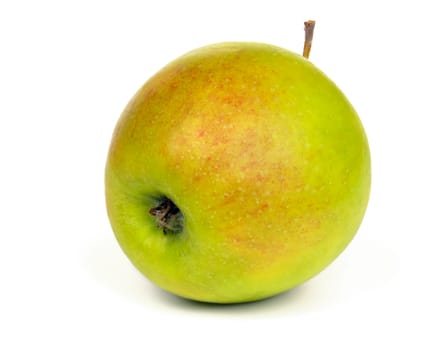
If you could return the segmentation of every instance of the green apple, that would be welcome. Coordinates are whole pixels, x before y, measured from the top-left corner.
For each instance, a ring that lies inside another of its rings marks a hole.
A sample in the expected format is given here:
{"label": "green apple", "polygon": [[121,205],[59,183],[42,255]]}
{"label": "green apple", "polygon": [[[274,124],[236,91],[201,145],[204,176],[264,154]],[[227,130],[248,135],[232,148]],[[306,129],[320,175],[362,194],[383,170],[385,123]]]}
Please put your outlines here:
{"label": "green apple", "polygon": [[363,218],[370,192],[370,153],[364,129],[353,107],[337,86],[305,57],[271,45],[255,43],[221,43],[197,49],[182,56],[166,66],[155,75],[137,92],[124,111],[115,129],[108,155],[105,177],[107,210],[113,230],[121,247],[137,269],[158,286],[179,296],[200,301],[219,303],[233,303],[257,300],[277,294],[299,285],[321,271],[339,255],[353,238]]}

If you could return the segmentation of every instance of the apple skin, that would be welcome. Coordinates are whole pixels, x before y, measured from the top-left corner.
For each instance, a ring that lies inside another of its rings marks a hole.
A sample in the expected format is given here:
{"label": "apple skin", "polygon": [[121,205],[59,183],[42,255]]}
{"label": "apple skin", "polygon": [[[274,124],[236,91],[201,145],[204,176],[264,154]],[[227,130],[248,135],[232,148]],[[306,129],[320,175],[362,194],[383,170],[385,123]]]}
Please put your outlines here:
{"label": "apple skin", "polygon": [[[340,254],[353,238],[364,216],[370,192],[370,152],[364,129],[353,107],[334,83],[308,60],[299,55],[268,44],[238,42],[211,45],[189,52],[166,66],[141,87],[125,109],[115,129],[108,155],[105,177],[107,211],[113,230],[120,245],[133,264],[150,280],[165,290],[185,298],[212,303],[231,303],[253,301],[269,297],[297,286],[320,272]],[[183,232],[165,234],[149,211],[165,197],[171,199],[184,215]]]}

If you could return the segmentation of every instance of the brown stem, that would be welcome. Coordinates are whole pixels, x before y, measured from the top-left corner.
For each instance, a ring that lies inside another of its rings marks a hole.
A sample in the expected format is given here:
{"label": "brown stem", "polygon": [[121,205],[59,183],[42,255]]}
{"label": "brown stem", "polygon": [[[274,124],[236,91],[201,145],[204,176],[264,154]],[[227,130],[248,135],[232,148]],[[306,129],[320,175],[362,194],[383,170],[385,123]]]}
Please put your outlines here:
{"label": "brown stem", "polygon": [[303,56],[308,59],[309,57],[312,44],[313,35],[314,33],[315,22],[314,20],[311,20],[304,22],[305,38],[303,53]]}

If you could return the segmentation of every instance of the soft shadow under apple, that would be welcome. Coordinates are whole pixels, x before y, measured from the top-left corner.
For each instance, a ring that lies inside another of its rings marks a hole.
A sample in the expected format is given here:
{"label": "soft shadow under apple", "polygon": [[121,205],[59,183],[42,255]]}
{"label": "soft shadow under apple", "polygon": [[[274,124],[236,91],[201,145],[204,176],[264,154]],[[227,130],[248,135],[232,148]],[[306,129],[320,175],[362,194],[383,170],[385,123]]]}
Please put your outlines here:
{"label": "soft shadow under apple", "polygon": [[[348,299],[376,290],[380,285],[387,283],[397,269],[397,262],[392,252],[385,247],[370,240],[359,240],[359,244],[353,244],[349,252],[335,262],[319,275],[302,285],[291,290],[270,298],[254,302],[234,304],[215,304],[192,301],[171,294],[155,286],[134,269],[117,244],[116,240],[111,237],[102,235],[100,239],[93,241],[84,248],[82,262],[85,270],[96,283],[123,298],[132,302],[144,305],[152,303],[164,308],[177,309],[186,312],[201,312],[217,314],[234,315],[258,313],[265,314],[280,314],[292,312],[311,312],[321,309],[333,307],[338,304],[344,303]],[[371,255],[371,264],[368,263],[367,255]]]}
{"label": "soft shadow under apple", "polygon": [[200,302],[179,297],[156,287],[153,293],[156,299],[168,306],[173,307],[187,311],[204,312],[216,312],[229,314],[235,312],[239,313],[266,312],[274,312],[285,309],[293,308],[297,307],[301,296],[305,293],[306,286],[300,286],[291,290],[266,299],[249,302],[241,303],[224,304]]}

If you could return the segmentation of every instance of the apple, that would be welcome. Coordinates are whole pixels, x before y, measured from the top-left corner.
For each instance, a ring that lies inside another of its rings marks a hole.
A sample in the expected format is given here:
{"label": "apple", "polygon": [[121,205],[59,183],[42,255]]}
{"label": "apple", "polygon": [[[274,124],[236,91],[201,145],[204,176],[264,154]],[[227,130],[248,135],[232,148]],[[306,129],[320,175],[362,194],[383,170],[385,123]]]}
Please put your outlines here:
{"label": "apple", "polygon": [[370,153],[364,129],[358,116],[349,101],[334,83],[304,56],[268,44],[236,42],[216,44],[197,49],[184,55],[167,65],[144,84],[126,107],[116,126],[108,154],[105,177],[107,211],[113,230],[122,249],[137,269],[158,286],[181,297],[205,302],[222,303],[247,302],[266,298],[290,289],[306,281],[321,271],[339,255],[353,238],[364,216],[370,190]]}

